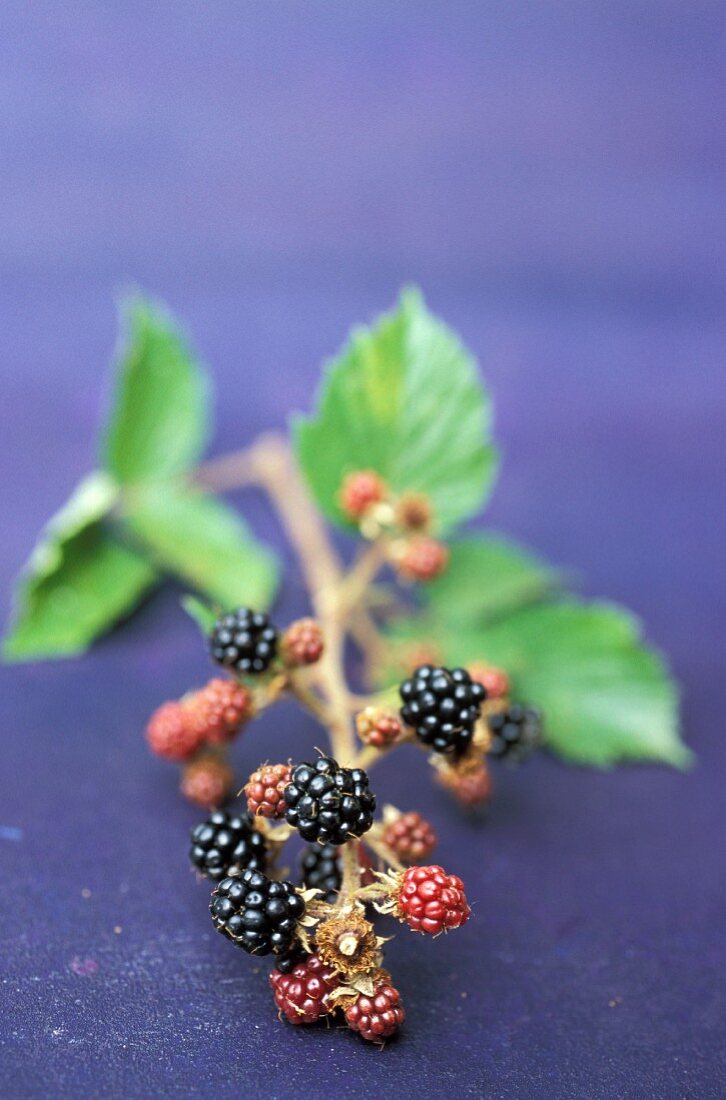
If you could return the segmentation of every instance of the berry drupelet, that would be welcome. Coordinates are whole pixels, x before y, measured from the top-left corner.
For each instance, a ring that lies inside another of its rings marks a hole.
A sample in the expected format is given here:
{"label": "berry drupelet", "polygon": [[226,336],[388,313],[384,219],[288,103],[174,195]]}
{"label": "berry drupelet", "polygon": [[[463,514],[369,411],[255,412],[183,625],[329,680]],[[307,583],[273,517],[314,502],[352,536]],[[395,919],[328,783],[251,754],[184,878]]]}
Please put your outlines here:
{"label": "berry drupelet", "polygon": [[288,824],[296,828],[304,840],[341,845],[351,838],[361,836],[371,828],[376,801],[370,789],[367,773],[363,770],[342,767],[332,758],[322,757],[313,763],[301,763],[293,767],[290,784],[285,788],[284,799],[287,805],[286,818]]}
{"label": "berry drupelet", "polygon": [[537,748],[541,739],[542,725],[540,712],[535,708],[514,704],[507,709],[488,716],[487,723],[491,736],[491,742],[488,750],[491,756],[514,763],[520,763]]}
{"label": "berry drupelet", "polygon": [[412,727],[420,741],[437,752],[461,755],[471,743],[475,723],[481,712],[481,704],[487,696],[482,684],[473,682],[464,668],[449,669],[430,665],[423,665],[416,669],[412,676],[401,684],[399,690],[403,705],[400,713],[405,724]]}
{"label": "berry drupelet", "polygon": [[302,853],[300,860],[303,884],[308,888],[320,890],[325,897],[325,901],[333,901],[340,889],[342,882],[342,869],[337,846],[333,844],[319,844],[315,843],[307,846]]}
{"label": "berry drupelet", "polygon": [[190,859],[193,866],[208,878],[217,881],[228,876],[231,869],[261,871],[265,869],[267,854],[265,839],[254,827],[248,815],[231,815],[224,811],[214,811],[206,821],[196,826],[191,833]]}
{"label": "berry drupelet", "polygon": [[210,649],[213,659],[222,666],[244,674],[260,674],[267,670],[276,656],[278,647],[278,632],[265,614],[242,608],[223,616],[215,623],[210,636]]}
{"label": "berry drupelet", "polygon": [[250,954],[261,955],[272,953],[284,955],[289,951],[296,937],[299,922],[305,912],[305,903],[293,884],[287,881],[272,881],[259,871],[248,869],[239,877],[225,877],[213,891],[210,903],[210,910],[215,927],[218,931]]}

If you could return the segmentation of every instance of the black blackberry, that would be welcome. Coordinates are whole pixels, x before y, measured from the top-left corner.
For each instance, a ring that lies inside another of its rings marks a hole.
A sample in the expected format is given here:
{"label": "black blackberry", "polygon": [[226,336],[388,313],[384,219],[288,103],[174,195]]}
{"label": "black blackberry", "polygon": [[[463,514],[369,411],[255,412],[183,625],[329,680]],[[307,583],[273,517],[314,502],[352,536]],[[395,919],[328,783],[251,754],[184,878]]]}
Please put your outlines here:
{"label": "black blackberry", "polygon": [[196,826],[191,833],[190,859],[193,866],[209,879],[217,881],[228,875],[231,868],[248,869],[259,871],[265,870],[267,853],[265,840],[262,834],[255,829],[249,814],[233,815],[221,810],[214,811],[206,821]]}
{"label": "black blackberry", "polygon": [[333,901],[340,889],[342,882],[342,868],[337,846],[333,844],[311,844],[305,848],[301,856],[300,861],[304,885],[309,888],[321,890],[327,901]]}
{"label": "black blackberry", "polygon": [[242,608],[226,614],[216,621],[210,636],[210,649],[213,659],[222,666],[247,674],[258,674],[266,671],[277,654],[278,644],[278,632],[265,614]]}
{"label": "black blackberry", "polygon": [[304,840],[342,846],[351,836],[360,837],[371,827],[376,803],[375,797],[370,789],[367,773],[361,769],[342,768],[334,759],[322,757],[313,763],[298,763],[292,771],[290,784],[285,788],[284,799],[288,807],[285,816],[288,823],[297,829]]}
{"label": "black blackberry", "polygon": [[492,740],[488,750],[491,756],[514,763],[520,763],[536,749],[541,739],[542,727],[541,713],[535,708],[512,703],[508,709],[489,715],[487,721]]}
{"label": "black blackberry", "polygon": [[413,728],[420,741],[437,752],[461,755],[471,742],[475,723],[481,712],[481,704],[487,696],[483,685],[472,680],[468,672],[462,668],[452,669],[423,665],[416,669],[411,677],[400,685],[399,691],[403,704],[400,711],[403,722]]}
{"label": "black blackberry", "polygon": [[214,889],[210,902],[210,910],[215,927],[221,933],[250,954],[263,955],[271,953],[284,955],[288,953],[296,937],[298,923],[305,913],[305,903],[293,884],[286,881],[272,881],[259,871],[248,869],[240,876],[224,878]]}

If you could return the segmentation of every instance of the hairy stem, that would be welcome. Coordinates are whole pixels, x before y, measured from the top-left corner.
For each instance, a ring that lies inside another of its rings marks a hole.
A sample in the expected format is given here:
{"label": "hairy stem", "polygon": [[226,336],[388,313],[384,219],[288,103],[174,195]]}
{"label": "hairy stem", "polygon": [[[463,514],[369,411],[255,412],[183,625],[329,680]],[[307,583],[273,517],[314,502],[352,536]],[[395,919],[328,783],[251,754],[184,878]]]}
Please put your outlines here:
{"label": "hairy stem", "polygon": [[358,856],[358,840],[348,840],[341,850],[342,873],[342,881],[340,893],[341,903],[356,893],[360,885],[360,864]]}

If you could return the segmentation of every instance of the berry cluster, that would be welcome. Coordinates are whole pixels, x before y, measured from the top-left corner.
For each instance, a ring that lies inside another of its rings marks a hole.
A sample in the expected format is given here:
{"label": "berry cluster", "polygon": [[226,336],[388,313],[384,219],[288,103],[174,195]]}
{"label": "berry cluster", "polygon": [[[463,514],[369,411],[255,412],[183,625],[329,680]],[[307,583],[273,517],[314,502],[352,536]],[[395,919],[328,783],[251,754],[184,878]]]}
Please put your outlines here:
{"label": "berry cluster", "polygon": [[487,722],[491,738],[489,753],[494,757],[517,763],[525,759],[539,746],[542,728],[540,712],[535,708],[514,704],[502,711],[495,712],[488,716]]}
{"label": "berry cluster", "polygon": [[342,870],[338,846],[333,844],[322,844],[312,843],[305,848],[300,859],[303,883],[309,889],[319,890],[327,901],[332,901],[339,892],[342,882]]}
{"label": "berry cluster", "polygon": [[399,577],[406,581],[413,582],[430,582],[443,573],[448,563],[449,557],[449,552],[446,546],[434,539],[424,536],[416,536],[406,541],[395,556],[394,561]]}
{"label": "berry cluster", "polygon": [[288,973],[281,972],[278,966],[270,975],[270,983],[272,987],[275,1003],[280,1013],[293,1025],[308,1025],[316,1022],[330,1011],[328,996],[338,985],[334,969],[326,965],[314,954],[301,959]]}
{"label": "berry cluster", "polygon": [[215,662],[238,673],[250,675],[263,673],[269,668],[277,653],[278,645],[278,633],[266,614],[245,608],[241,608],[223,616],[215,623],[210,636],[210,652]]}
{"label": "berry cluster", "polygon": [[431,825],[418,812],[412,811],[404,814],[395,813],[389,816],[389,821],[384,820],[382,839],[401,862],[413,864],[429,858],[437,843],[437,837]]}
{"label": "berry cluster", "polygon": [[469,810],[473,810],[486,804],[490,799],[493,788],[491,777],[484,759],[477,757],[466,759],[456,766],[438,769],[437,774],[438,782],[451,793],[462,807]]}
{"label": "berry cluster", "polygon": [[271,953],[282,954],[290,950],[298,932],[299,922],[305,912],[305,901],[292,883],[285,881],[273,881],[260,871],[249,868],[238,877],[227,877],[221,880],[212,893],[210,908],[215,928],[238,946],[250,954],[263,955]]}
{"label": "berry cluster", "polygon": [[406,922],[413,931],[434,935],[460,927],[469,919],[470,911],[464,891],[464,885],[461,879],[454,875],[448,875],[439,865],[411,867],[403,873],[395,910],[397,916]]}
{"label": "berry cluster", "polygon": [[405,1019],[405,1013],[398,990],[393,986],[389,975],[383,972],[370,994],[360,993],[345,1009],[346,1024],[368,1041],[379,1042],[388,1038],[396,1033]]}
{"label": "berry cluster", "polygon": [[296,668],[315,664],[322,656],[324,649],[324,641],[322,631],[318,622],[311,618],[305,618],[297,621],[291,625],[283,635],[280,645],[280,650],[283,662],[287,668]]}
{"label": "berry cluster", "polygon": [[356,728],[361,741],[378,749],[383,749],[390,746],[400,739],[402,731],[401,724],[396,715],[384,708],[370,705],[356,715]]}
{"label": "berry cluster", "polygon": [[196,826],[191,833],[190,859],[194,867],[206,877],[216,881],[229,876],[234,871],[250,870],[265,871],[267,857],[267,847],[264,836],[254,828],[253,823],[247,814],[233,815],[223,811],[214,811],[206,821]]}
{"label": "berry cluster", "polygon": [[187,695],[180,700],[167,702],[157,709],[149,720],[146,731],[147,741],[153,753],[161,757],[184,765],[181,786],[183,794],[192,802],[207,807],[220,805],[226,798],[233,782],[233,774],[221,754],[228,743],[234,738],[254,712],[252,695],[248,689],[232,680],[214,678],[203,688]]}
{"label": "berry cluster", "polygon": [[[463,926],[471,916],[461,879],[427,863],[438,840],[431,824],[418,813],[385,808],[382,820],[374,825],[375,798],[365,769],[323,755],[313,761],[262,764],[247,778],[242,812],[217,809],[191,832],[190,862],[195,870],[214,884],[208,908],[216,931],[251,955],[276,957],[269,981],[280,1017],[295,1025],[310,1025],[340,1013],[348,1028],[368,1041],[382,1043],[395,1035],[406,1017],[399,993],[383,965],[383,940],[377,935],[369,907],[392,915],[417,933],[433,936]],[[324,689],[326,666],[307,672],[324,654],[321,627],[312,619],[297,620],[280,635],[266,615],[242,608],[219,618],[210,634],[211,655],[233,675],[229,679],[215,678],[200,690],[158,708],[148,724],[147,739],[154,753],[183,764],[182,788],[191,800],[216,807],[225,801],[233,781],[225,750],[247,720],[289,690],[319,715],[330,702]],[[507,674],[488,665],[449,669],[433,659],[418,664],[400,686],[400,715],[374,699],[355,716],[362,763],[414,737],[429,750],[440,782],[467,808],[483,803],[492,789],[484,755],[522,759],[540,740],[539,712],[509,703]],[[353,476],[340,499],[348,514],[363,523],[375,511],[375,523],[392,530],[396,569],[410,579],[432,579],[446,561],[445,551],[426,534],[433,517],[424,498],[394,499],[376,474]],[[307,844],[300,859],[301,885],[285,880],[277,869],[282,847],[295,831]],[[382,506],[397,506],[390,515]]]}
{"label": "berry cluster", "polygon": [[340,845],[352,837],[360,837],[372,826],[376,800],[369,786],[368,776],[364,770],[342,767],[332,758],[322,757],[313,763],[300,763],[292,769],[289,785],[285,788],[284,797],[287,806],[285,817],[289,825],[294,826],[305,840]]}
{"label": "berry cluster", "polygon": [[475,724],[481,713],[481,705],[487,695],[481,684],[472,681],[468,672],[462,668],[449,669],[424,664],[416,669],[412,677],[401,684],[399,690],[402,701],[401,716],[405,724],[413,728],[418,739],[425,745],[440,753],[463,754],[471,743]]}
{"label": "berry cluster", "polygon": [[282,818],[286,813],[287,805],[284,799],[284,792],[290,781],[292,767],[288,764],[279,764],[275,765],[264,765],[252,774],[244,788],[249,813],[254,816],[260,816],[271,819]]}

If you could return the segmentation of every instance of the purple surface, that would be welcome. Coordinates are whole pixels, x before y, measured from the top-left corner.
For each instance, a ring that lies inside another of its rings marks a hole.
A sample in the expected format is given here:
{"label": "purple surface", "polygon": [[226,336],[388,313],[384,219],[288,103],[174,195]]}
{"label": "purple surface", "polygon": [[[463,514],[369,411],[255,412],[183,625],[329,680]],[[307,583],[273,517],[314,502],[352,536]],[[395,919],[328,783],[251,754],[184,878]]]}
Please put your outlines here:
{"label": "purple surface", "polygon": [[[477,918],[459,933],[432,943],[401,932],[387,954],[410,1011],[404,1036],[381,1055],[346,1032],[298,1031],[276,1024],[263,973],[209,929],[205,892],[186,871],[185,832],[197,816],[176,795],[173,771],[147,757],[140,730],[151,708],[206,676],[205,657],[170,588],[86,659],[2,671],[0,1090],[3,1096],[288,1096],[711,1097],[724,1096],[723,640],[724,457],[723,288],[723,6],[717,3],[587,3],[141,4],[4,3],[0,16],[0,305],[3,337],[0,454],[4,503],[0,579],[6,592],[41,525],[89,466],[114,329],[113,294],[132,279],[166,299],[188,322],[218,381],[218,450],[236,445],[309,401],[320,360],[338,346],[348,326],[391,302],[400,283],[414,278],[479,355],[495,395],[506,464],[488,518],[584,576],[586,591],[623,600],[640,612],[683,683],[685,729],[701,763],[690,775],[641,766],[600,775],[543,759],[502,778],[487,825],[467,825],[431,786],[423,758],[376,780],[381,798],[427,810],[443,836],[439,858],[466,878]],[[239,769],[314,744],[315,728],[288,709],[256,726],[238,748]],[[278,530],[256,497],[240,498],[262,535],[279,541]],[[304,607],[297,574],[291,571],[279,607],[283,621]]]}

